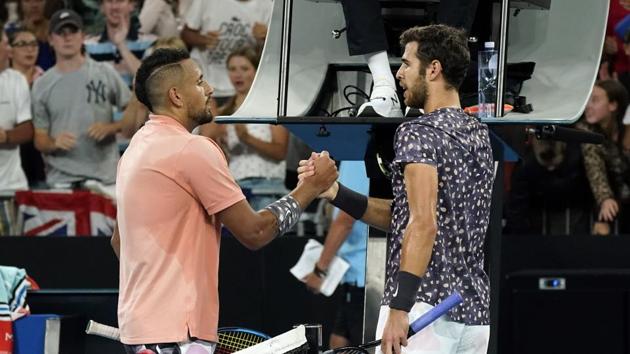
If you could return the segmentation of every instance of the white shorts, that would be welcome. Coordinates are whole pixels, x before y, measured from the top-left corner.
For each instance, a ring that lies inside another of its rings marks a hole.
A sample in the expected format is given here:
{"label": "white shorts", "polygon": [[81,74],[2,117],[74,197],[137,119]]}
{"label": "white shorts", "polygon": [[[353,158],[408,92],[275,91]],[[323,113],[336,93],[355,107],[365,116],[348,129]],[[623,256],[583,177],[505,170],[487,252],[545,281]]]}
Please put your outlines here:
{"label": "white shorts", "polygon": [[152,345],[125,345],[126,353],[131,354],[173,354],[213,354],[216,346],[216,343],[209,342],[197,339],[184,342]]}
{"label": "white shorts", "polygon": [[[411,354],[486,354],[488,349],[490,326],[486,325],[473,326],[451,321],[446,314],[435,321],[418,333],[409,338],[407,347],[402,347],[402,353]],[[410,322],[412,322],[431,309],[433,306],[418,301],[413,307],[409,313]],[[386,321],[388,317],[390,308],[387,306],[381,306],[379,316],[376,332],[376,338],[381,338]],[[378,346],[375,352],[377,354],[384,354]]]}

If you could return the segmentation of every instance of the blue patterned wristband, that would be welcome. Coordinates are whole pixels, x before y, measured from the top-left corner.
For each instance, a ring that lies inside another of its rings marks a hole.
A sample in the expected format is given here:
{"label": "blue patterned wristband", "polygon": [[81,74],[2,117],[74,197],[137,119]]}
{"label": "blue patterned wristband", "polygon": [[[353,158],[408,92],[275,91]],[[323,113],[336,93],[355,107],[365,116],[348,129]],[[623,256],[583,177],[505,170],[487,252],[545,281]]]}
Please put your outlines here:
{"label": "blue patterned wristband", "polygon": [[278,232],[277,237],[291,230],[297,223],[300,217],[302,211],[299,204],[290,194],[276,201],[264,208],[271,212],[278,219]]}

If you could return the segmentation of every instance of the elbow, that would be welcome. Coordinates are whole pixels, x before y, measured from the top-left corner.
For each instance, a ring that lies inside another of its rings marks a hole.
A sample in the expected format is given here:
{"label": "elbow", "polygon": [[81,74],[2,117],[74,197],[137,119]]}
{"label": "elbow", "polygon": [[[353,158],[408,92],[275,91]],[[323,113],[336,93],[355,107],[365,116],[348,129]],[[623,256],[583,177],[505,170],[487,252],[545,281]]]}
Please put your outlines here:
{"label": "elbow", "polygon": [[260,244],[256,242],[250,242],[242,244],[249,250],[252,251],[257,251],[261,249],[264,245]]}
{"label": "elbow", "polygon": [[251,234],[240,239],[241,244],[249,250],[252,251],[257,251],[261,249],[266,244],[265,242],[261,242],[261,238],[259,236],[258,238],[256,234]]}
{"label": "elbow", "polygon": [[260,249],[266,245],[273,238],[264,236],[267,234],[263,228],[254,227],[243,230],[239,233],[232,233],[242,245],[251,251],[256,251]]}

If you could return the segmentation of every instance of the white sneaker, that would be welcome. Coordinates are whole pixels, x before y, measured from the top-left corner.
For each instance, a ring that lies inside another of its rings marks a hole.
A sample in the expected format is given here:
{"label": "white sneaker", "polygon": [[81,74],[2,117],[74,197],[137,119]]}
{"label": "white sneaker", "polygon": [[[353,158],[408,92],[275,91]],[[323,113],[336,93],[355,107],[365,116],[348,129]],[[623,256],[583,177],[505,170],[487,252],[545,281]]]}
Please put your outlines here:
{"label": "white sneaker", "polygon": [[357,116],[366,117],[403,117],[403,115],[395,88],[389,85],[382,85],[376,86],[376,84],[371,95],[370,101],[365,103],[359,108]]}

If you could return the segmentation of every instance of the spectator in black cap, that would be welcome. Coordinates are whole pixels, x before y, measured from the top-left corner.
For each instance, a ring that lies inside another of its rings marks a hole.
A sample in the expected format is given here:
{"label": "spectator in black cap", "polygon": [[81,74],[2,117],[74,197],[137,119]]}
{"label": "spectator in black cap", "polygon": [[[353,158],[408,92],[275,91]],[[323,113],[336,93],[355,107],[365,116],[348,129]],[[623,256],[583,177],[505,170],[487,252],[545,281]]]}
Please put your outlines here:
{"label": "spectator in black cap", "polygon": [[42,152],[46,163],[46,181],[49,186],[65,188],[76,183],[93,180],[102,184],[102,189],[105,193],[112,192],[119,153],[115,138],[116,133],[121,130],[121,123],[113,120],[114,109],[122,111],[129,99],[130,93],[126,85],[110,65],[97,62],[82,53],[84,36],[82,19],[75,11],[65,9],[55,12],[50,21],[50,42],[56,53],[56,64],[34,83],[32,94],[36,148]]}

